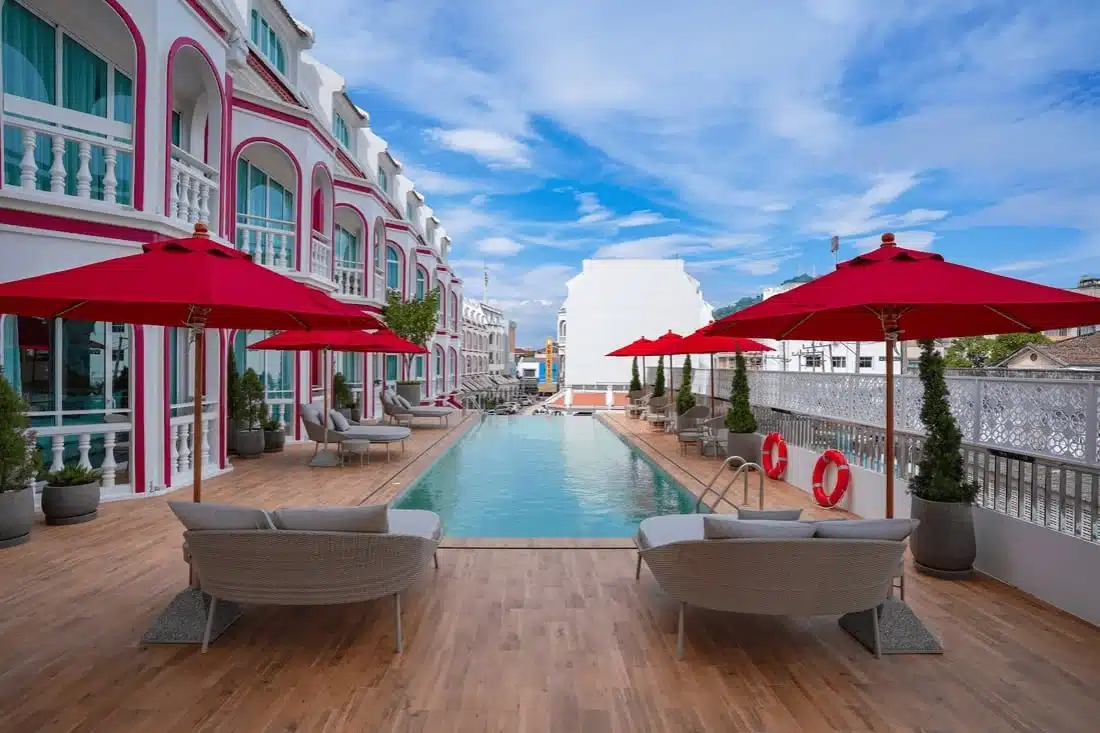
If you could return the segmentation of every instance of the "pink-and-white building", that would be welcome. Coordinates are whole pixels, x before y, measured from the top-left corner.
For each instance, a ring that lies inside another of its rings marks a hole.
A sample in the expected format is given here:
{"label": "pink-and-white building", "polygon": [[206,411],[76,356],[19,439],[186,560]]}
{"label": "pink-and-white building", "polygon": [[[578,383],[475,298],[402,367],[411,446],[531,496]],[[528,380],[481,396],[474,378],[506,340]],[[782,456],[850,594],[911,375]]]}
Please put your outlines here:
{"label": "pink-and-white building", "polygon": [[[452,241],[383,140],[371,131],[369,114],[352,103],[340,74],[310,57],[314,33],[291,17],[279,0],[4,0],[2,9],[3,173],[0,183],[0,280],[7,281],[139,252],[145,242],[188,235],[202,221],[219,241],[252,254],[254,261],[370,311],[380,311],[391,288],[411,298],[439,287],[443,307],[430,353],[404,365],[399,359],[338,354],[335,362],[370,416],[379,413],[380,385],[402,378],[424,379],[427,398],[442,402],[460,383],[462,284],[447,264]],[[27,399],[48,465],[76,462],[104,469],[104,498],[138,495],[188,484],[193,454],[206,454],[211,472],[224,470],[226,356],[232,348],[240,371],[253,366],[264,378],[269,406],[285,421],[290,440],[304,437],[295,406],[319,394],[320,364],[305,355],[245,351],[264,331],[208,333],[203,444],[193,445],[191,348],[184,330],[0,315],[0,367]]]}

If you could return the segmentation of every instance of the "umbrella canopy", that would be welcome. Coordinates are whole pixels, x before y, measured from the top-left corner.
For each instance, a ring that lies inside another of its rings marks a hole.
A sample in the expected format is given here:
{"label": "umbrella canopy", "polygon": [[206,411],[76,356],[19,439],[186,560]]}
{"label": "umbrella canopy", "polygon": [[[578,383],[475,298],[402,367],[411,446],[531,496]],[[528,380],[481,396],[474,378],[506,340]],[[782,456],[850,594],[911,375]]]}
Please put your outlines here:
{"label": "umbrella canopy", "polygon": [[843,341],[882,341],[888,332],[896,332],[899,338],[913,340],[1038,331],[1100,323],[1100,298],[1024,281],[945,261],[942,255],[897,247],[892,234],[886,233],[879,248],[839,264],[835,271],[733,314],[707,327],[706,334],[781,339]]}
{"label": "umbrella canopy", "polygon": [[177,327],[200,325],[213,328],[275,330],[326,329],[383,329],[385,324],[358,308],[338,301],[317,290],[252,262],[249,255],[209,240],[202,225],[197,225],[195,237],[145,244],[142,253],[89,264],[80,267],[0,284],[0,313],[39,317]]}
{"label": "umbrella canopy", "polygon": [[644,337],[636,340],[627,345],[609,353],[605,356],[612,357],[625,357],[644,356],[644,351],[654,342]]}
{"label": "umbrella canopy", "polygon": [[679,347],[684,337],[670,330],[652,342],[641,350],[638,355],[645,356],[659,356],[683,354]]}
{"label": "umbrella canopy", "polygon": [[709,336],[702,332],[705,328],[683,338],[678,347],[681,350],[676,353],[691,354],[705,354],[747,352],[764,352],[773,351],[774,349],[752,339],[741,337]]}
{"label": "umbrella canopy", "polygon": [[[196,224],[193,237],[145,244],[142,253],[0,284],[0,313],[46,318],[61,317],[77,320],[191,328],[195,333],[194,366],[195,384],[203,384],[205,328],[281,330],[318,329],[384,329],[382,322],[360,309],[335,300],[321,292],[252,262],[249,255],[211,241],[204,224]],[[202,455],[196,450],[193,463],[193,500],[201,501]],[[201,445],[203,420],[195,419],[193,445]],[[202,390],[196,389],[194,415],[202,415]]]}
{"label": "umbrella canopy", "polygon": [[841,341],[883,341],[887,342],[885,412],[886,515],[893,516],[894,492],[893,350],[897,339],[915,340],[1038,331],[1100,323],[1100,299],[947,262],[942,255],[897,247],[892,233],[885,233],[879,248],[838,265],[835,271],[731,315],[705,328],[704,333],[715,336],[746,336],[760,338]]}
{"label": "umbrella canopy", "polygon": [[405,340],[389,330],[382,330],[370,333],[360,330],[325,330],[321,331],[285,331],[248,346],[248,350],[316,351],[329,349],[342,352],[419,354],[426,353],[426,349],[410,341]]}

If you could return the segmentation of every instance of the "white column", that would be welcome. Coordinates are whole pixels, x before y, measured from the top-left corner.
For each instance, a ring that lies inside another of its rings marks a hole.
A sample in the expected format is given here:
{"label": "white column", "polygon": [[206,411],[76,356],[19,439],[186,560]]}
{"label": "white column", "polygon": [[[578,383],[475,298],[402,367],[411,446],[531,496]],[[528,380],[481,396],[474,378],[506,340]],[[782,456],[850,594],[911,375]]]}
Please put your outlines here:
{"label": "white column", "polygon": [[76,176],[77,185],[76,190],[78,198],[90,198],[91,194],[91,183],[92,177],[90,171],[90,160],[91,156],[90,143],[80,141],[78,151],[79,166]]}
{"label": "white column", "polygon": [[51,472],[61,471],[64,467],[63,457],[64,447],[64,435],[54,435],[51,439],[51,447],[52,459],[50,467]]}
{"label": "white column", "polygon": [[51,193],[59,194],[63,194],[65,189],[65,181],[66,173],[64,165],[64,157],[65,143],[64,138],[60,135],[54,135],[52,138],[52,165],[50,171],[50,187]]}
{"label": "white column", "polygon": [[89,454],[91,443],[91,438],[90,434],[85,433],[78,436],[78,449],[79,453],[78,466],[82,468],[90,470],[92,466],[89,459]]}
{"label": "white column", "polygon": [[117,193],[117,179],[116,175],[117,157],[117,151],[113,148],[108,146],[105,151],[104,201],[107,203],[116,203]]}
{"label": "white column", "polygon": [[35,157],[37,138],[35,131],[29,128],[24,128],[23,133],[23,154],[20,165],[20,184],[22,188],[35,190],[36,184],[37,163]]}
{"label": "white column", "polygon": [[105,434],[104,443],[104,458],[101,467],[101,474],[102,486],[105,488],[111,488],[115,486],[117,465],[114,455],[116,443],[116,433],[112,431]]}
{"label": "white column", "polygon": [[178,217],[179,195],[179,191],[181,172],[173,160],[170,175],[170,181],[169,185],[170,201],[168,209],[166,213],[169,217]]}
{"label": "white column", "polygon": [[178,472],[179,468],[180,455],[178,446],[180,426],[173,424],[169,426],[170,434],[170,438],[169,442],[170,448],[170,470],[174,472]]}

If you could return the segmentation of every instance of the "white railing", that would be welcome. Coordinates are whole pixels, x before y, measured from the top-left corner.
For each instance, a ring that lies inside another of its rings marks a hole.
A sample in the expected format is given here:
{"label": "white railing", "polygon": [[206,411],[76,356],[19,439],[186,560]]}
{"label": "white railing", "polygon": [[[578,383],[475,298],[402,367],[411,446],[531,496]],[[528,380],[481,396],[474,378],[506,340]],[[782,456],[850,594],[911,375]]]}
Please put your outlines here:
{"label": "white railing", "polygon": [[327,280],[331,279],[330,267],[332,259],[332,248],[329,239],[320,232],[313,231],[311,239],[310,262],[310,272],[314,275]]}
{"label": "white railing", "polygon": [[278,420],[283,426],[285,431],[288,435],[292,435],[294,426],[292,423],[294,407],[293,398],[275,398],[267,397],[266,400],[269,410],[270,417]]}
{"label": "white railing", "polygon": [[[129,476],[130,452],[130,443],[119,439],[120,434],[128,433],[131,429],[128,412],[112,413],[119,421],[94,424],[78,424],[59,426],[36,427],[30,430],[40,438],[50,437],[50,454],[47,458],[49,472],[61,471],[65,466],[66,437],[76,436],[78,456],[77,465],[86,469],[100,470],[103,490],[129,486],[129,477],[124,484],[118,484],[118,474],[123,471]],[[93,439],[103,437],[103,454],[98,466],[93,465],[91,458]]]}
{"label": "white railing", "polygon": [[294,260],[296,240],[294,223],[252,215],[239,214],[235,237],[237,249],[251,255],[254,262],[274,270],[290,270],[294,268]]}
{"label": "white railing", "polygon": [[[204,403],[202,440],[199,446],[195,446],[194,433],[194,414],[183,414],[169,419],[169,464],[173,477],[172,486],[179,486],[192,480],[193,462],[197,454],[202,456],[204,476],[216,473],[218,469],[217,463],[211,460],[211,438],[215,433],[218,418],[217,403],[209,401]],[[187,402],[171,406],[174,411],[183,410],[190,406]]]}
{"label": "white railing", "polygon": [[384,303],[386,300],[386,292],[383,273],[379,270],[376,269],[374,273],[374,287],[373,292],[375,299]]}
{"label": "white railing", "polygon": [[[93,149],[103,149],[104,167],[102,199],[107,204],[117,204],[118,184],[117,173],[120,153],[132,154],[134,148],[130,142],[119,142],[132,139],[131,125],[8,94],[4,94],[3,126],[21,131],[20,168],[20,188],[30,191],[38,189],[38,164],[36,156],[41,136],[48,137],[51,156],[48,192],[65,196],[70,175],[75,177],[75,198],[92,199],[92,176],[91,164]],[[77,170],[66,170],[65,163],[66,146],[68,142],[76,143],[78,152]]]}
{"label": "white railing", "polygon": [[334,267],[334,277],[339,293],[346,296],[365,297],[363,265],[351,260],[336,259]]}
{"label": "white railing", "polygon": [[218,180],[218,171],[177,146],[173,145],[171,164],[169,217],[192,223],[210,224],[210,205],[217,202]]}

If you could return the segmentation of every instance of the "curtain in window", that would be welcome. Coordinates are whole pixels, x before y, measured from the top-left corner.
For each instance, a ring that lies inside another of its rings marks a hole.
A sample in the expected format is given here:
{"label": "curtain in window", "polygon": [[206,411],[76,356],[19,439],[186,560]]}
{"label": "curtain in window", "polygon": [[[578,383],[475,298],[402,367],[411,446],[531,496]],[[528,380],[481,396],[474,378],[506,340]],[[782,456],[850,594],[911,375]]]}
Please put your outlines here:
{"label": "curtain in window", "polygon": [[[68,36],[64,36],[62,46],[62,75],[61,106],[68,109],[105,118],[107,117],[108,69],[105,62]],[[103,181],[106,169],[104,147],[92,145],[89,166],[92,198],[103,199]],[[80,169],[79,143],[68,139],[65,143],[64,165],[67,174],[65,180],[66,195],[75,196],[77,192],[77,173]]]}
{"label": "curtain in window", "polygon": [[[113,103],[113,117],[117,121],[129,124],[133,124],[133,83],[131,79],[116,69],[114,74]],[[115,175],[117,180],[116,195],[116,202],[125,205],[131,205],[133,173],[133,157],[131,153],[121,152],[117,154]]]}
{"label": "curtain in window", "polygon": [[426,279],[423,271],[418,269],[416,276],[416,284],[415,297],[420,300],[424,299],[426,292]]}
{"label": "curtain in window", "polygon": [[388,289],[400,291],[400,265],[399,256],[394,247],[386,246],[386,283]]}
{"label": "curtain in window", "polygon": [[385,377],[387,381],[394,381],[398,380],[398,364],[399,364],[397,355],[387,354],[385,357]]}
{"label": "curtain in window", "polygon": [[[2,57],[4,93],[50,104],[56,103],[56,29],[46,23],[17,3],[9,0],[2,5],[2,32],[3,50]],[[4,126],[4,180],[6,185],[19,186],[21,173],[20,168],[23,150],[22,131],[14,126]],[[37,165],[36,187],[41,190],[49,190],[49,169],[52,163],[51,141],[47,135],[37,135],[35,157]]]}
{"label": "curtain in window", "polygon": [[338,261],[342,261],[347,263],[358,264],[360,259],[359,255],[358,236],[338,225],[335,228],[335,256]]}
{"label": "curtain in window", "polygon": [[415,377],[421,380],[424,376],[424,356],[416,356],[415,359]]}
{"label": "curtain in window", "polygon": [[3,344],[2,360],[4,377],[13,387],[17,391],[21,391],[22,387],[21,372],[21,355],[19,345],[18,323],[19,319],[15,315],[0,316],[2,322],[0,332]]}

